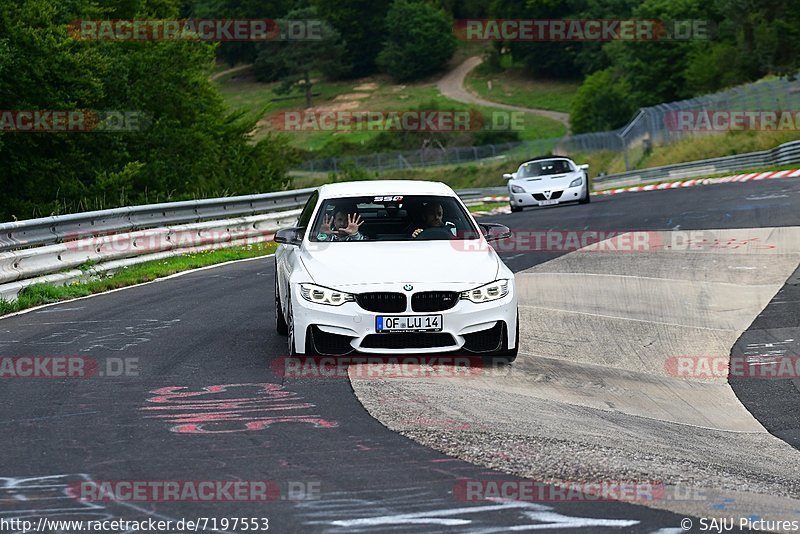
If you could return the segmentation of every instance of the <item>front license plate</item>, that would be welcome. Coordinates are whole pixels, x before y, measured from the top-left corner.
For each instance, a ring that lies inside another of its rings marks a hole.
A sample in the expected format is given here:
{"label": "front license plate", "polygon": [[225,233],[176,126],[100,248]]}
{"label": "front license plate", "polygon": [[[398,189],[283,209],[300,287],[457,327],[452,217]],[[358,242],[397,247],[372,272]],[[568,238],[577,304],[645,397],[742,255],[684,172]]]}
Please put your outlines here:
{"label": "front license plate", "polygon": [[376,316],[376,332],[437,332],[442,330],[442,315],[420,315],[416,316]]}
{"label": "front license plate", "polygon": [[538,204],[540,206],[545,206],[558,204],[559,201],[557,200],[546,200],[542,201],[539,201]]}

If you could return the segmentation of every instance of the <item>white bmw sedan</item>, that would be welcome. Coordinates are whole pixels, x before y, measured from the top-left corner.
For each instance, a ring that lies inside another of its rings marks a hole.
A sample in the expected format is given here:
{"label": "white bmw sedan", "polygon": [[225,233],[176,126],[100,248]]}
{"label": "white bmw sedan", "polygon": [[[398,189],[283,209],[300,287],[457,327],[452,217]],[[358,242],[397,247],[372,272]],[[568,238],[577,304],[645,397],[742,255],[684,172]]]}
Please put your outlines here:
{"label": "white bmw sedan", "polygon": [[278,231],[274,240],[280,244],[276,253],[275,304],[277,332],[288,336],[289,355],[345,355],[353,352],[379,354],[426,354],[456,351],[491,357],[498,361],[513,361],[518,352],[518,315],[514,276],[488,243],[511,236],[508,228],[498,224],[478,224],[452,189],[441,183],[415,181],[365,181],[324,185],[312,194],[300,215],[296,226]]}
{"label": "white bmw sedan", "polygon": [[591,202],[588,179],[588,165],[576,165],[571,159],[560,157],[546,157],[528,161],[522,164],[515,173],[503,175],[508,181],[511,211],[515,212],[522,211],[525,207],[554,205],[562,203],[576,201],[583,204]]}

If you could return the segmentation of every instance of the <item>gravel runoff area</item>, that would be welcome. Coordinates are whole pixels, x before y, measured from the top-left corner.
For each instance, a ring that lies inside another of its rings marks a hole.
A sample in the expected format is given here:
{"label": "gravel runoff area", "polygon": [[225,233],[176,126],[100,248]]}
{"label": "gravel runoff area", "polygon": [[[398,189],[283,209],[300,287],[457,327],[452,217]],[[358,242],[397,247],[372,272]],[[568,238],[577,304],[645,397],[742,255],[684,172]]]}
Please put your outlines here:
{"label": "gravel runoff area", "polygon": [[[571,253],[527,270],[516,278],[532,284],[547,280],[548,292],[520,288],[522,351],[513,366],[490,369],[477,376],[369,379],[370,373],[350,368],[353,390],[368,412],[390,429],[448,455],[537,481],[659,481],[668,488],[664,497],[640,504],[671,511],[705,517],[757,516],[772,519],[800,519],[800,452],[766,432],[736,399],[725,380],[692,381],[665,375],[664,361],[675,354],[729,354],[732,345],[784,283],[799,261],[798,228],[747,230],[758,246],[738,246],[727,252],[714,248],[714,263],[700,251],[667,253],[670,261],[653,262],[653,255]],[[727,243],[742,230],[709,231],[713,242]],[[562,332],[556,324],[569,317],[586,328]]]}

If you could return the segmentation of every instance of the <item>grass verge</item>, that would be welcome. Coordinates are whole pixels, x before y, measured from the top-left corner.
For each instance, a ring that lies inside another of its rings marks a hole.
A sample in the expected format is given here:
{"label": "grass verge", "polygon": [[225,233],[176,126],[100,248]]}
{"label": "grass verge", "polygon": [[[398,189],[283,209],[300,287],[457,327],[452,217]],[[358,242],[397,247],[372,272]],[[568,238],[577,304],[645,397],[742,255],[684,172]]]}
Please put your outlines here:
{"label": "grass verge", "polygon": [[[629,151],[629,162],[634,170],[725,156],[772,149],[783,143],[800,139],[800,131],[732,131],[721,134],[711,134],[692,137],[667,145],[655,146],[649,154],[644,155],[634,150]],[[571,154],[577,163],[588,163],[590,167],[590,176],[596,176],[600,171],[612,174],[625,171],[624,155],[620,152],[605,151],[582,154]]]}
{"label": "grass verge", "polygon": [[226,262],[263,256],[273,253],[278,246],[273,242],[186,254],[127,267],[101,278],[62,286],[47,284],[37,284],[24,288],[15,301],[0,300],[0,316],[37,306],[104,292],[147,282],[181,272]]}
{"label": "grass verge", "polygon": [[[430,106],[440,109],[466,110],[470,109],[480,111],[487,120],[491,120],[493,112],[502,111],[497,108],[467,105],[450,99],[441,95],[434,80],[418,82],[411,84],[395,84],[388,77],[379,75],[350,81],[320,81],[314,85],[313,91],[321,94],[314,98],[314,107],[331,111],[405,111]],[[272,129],[271,123],[277,112],[292,110],[300,111],[305,107],[302,94],[296,91],[291,94],[292,99],[272,100],[287,97],[274,92],[279,83],[258,83],[250,72],[245,72],[219,79],[215,82],[229,109],[245,109],[250,117],[260,120],[253,138],[257,140],[276,130]],[[350,131],[316,130],[286,132],[292,145],[311,150],[318,150],[335,138],[342,137],[354,143],[363,143],[378,135],[380,128]],[[525,113],[520,139],[547,139],[564,135],[565,129],[561,123],[547,118]]]}
{"label": "grass verge", "polygon": [[[597,189],[593,187],[593,191],[600,193],[604,191],[616,189],[623,189],[631,187],[636,187],[654,185],[659,185],[664,183],[683,182],[691,180],[702,180],[718,178],[743,174],[748,174],[766,172],[775,172],[785,170],[795,170],[800,168],[800,164],[796,164],[777,165],[773,165],[740,170],[719,172],[714,174],[696,177],[674,178],[669,178],[661,180],[649,181],[623,186],[609,186],[602,189]],[[598,185],[602,188],[602,183]]]}
{"label": "grass verge", "polygon": [[478,205],[468,206],[469,212],[473,213],[481,211],[490,211],[497,208],[501,207],[505,207],[509,206],[509,202],[489,202],[481,204]]}
{"label": "grass verge", "polygon": [[532,79],[519,69],[512,68],[499,73],[489,74],[482,74],[478,68],[470,72],[465,80],[465,84],[470,90],[484,99],[501,103],[530,108],[544,109],[569,113],[572,101],[575,96],[580,85],[580,81],[542,80]]}

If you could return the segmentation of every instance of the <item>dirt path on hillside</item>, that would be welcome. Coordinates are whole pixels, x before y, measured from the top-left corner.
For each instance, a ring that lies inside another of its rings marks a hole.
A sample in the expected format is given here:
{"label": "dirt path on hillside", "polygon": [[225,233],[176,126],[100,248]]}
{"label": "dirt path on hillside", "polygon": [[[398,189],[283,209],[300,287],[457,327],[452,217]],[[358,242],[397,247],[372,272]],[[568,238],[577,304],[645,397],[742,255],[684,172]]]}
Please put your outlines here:
{"label": "dirt path on hillside", "polygon": [[482,62],[482,58],[474,55],[466,60],[457,67],[443,76],[436,85],[443,96],[464,103],[524,112],[538,115],[563,123],[569,131],[569,114],[550,110],[523,107],[500,103],[483,99],[470,92],[464,84],[466,75],[473,69]]}
{"label": "dirt path on hillside", "polygon": [[218,79],[225,75],[245,70],[251,68],[253,64],[245,64],[243,65],[239,65],[216,73],[209,76],[209,80],[213,81]]}

